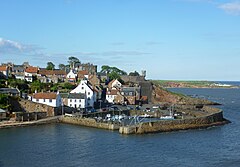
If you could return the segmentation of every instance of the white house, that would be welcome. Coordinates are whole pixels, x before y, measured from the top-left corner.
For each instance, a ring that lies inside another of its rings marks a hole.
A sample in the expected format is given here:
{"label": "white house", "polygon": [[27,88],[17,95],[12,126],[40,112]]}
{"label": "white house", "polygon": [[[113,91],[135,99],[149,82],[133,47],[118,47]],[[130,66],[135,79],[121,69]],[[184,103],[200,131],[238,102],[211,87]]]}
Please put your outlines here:
{"label": "white house", "polygon": [[114,81],[113,79],[110,83],[109,81],[108,87],[111,91],[112,89],[115,90],[118,88],[121,88],[122,86],[121,82],[119,82],[116,78]]}
{"label": "white house", "polygon": [[77,74],[75,74],[71,69],[70,71],[67,75],[67,77],[66,77],[69,82],[75,82],[76,80]]}
{"label": "white house", "polygon": [[40,92],[42,93],[37,93],[33,94],[32,98],[31,96],[31,101],[38,103],[44,104],[47,105],[54,107],[58,107],[61,106],[62,102],[60,95],[57,93],[50,92],[52,93],[44,92],[46,93]]}
{"label": "white house", "polygon": [[[9,74],[9,70],[8,66],[0,66],[0,73],[3,73],[2,74],[5,78],[8,78]],[[0,74],[0,75],[1,75],[1,74]]]}
{"label": "white house", "polygon": [[81,81],[77,87],[69,93],[78,93],[85,94],[86,103],[85,106],[88,107],[94,107],[94,102],[96,102],[96,94],[93,87],[92,86],[87,80],[81,80]]}
{"label": "white house", "polygon": [[79,93],[70,93],[68,96],[68,100],[67,105],[70,107],[81,109],[85,108],[86,101],[85,96],[85,94]]}
{"label": "white house", "polygon": [[110,90],[106,92],[106,100],[110,103],[114,103],[114,101],[116,97],[118,94],[118,90]]}
{"label": "white house", "polygon": [[33,76],[36,76],[38,72],[39,69],[36,67],[31,67],[31,66],[27,68],[26,69],[24,73],[25,76],[25,80],[29,82],[33,82]]}

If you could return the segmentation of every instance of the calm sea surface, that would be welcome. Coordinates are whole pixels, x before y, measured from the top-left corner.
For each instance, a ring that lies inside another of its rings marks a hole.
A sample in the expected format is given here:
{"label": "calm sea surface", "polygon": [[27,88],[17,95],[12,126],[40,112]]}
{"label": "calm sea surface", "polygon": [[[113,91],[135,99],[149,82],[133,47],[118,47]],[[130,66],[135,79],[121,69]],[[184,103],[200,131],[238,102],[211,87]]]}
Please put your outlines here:
{"label": "calm sea surface", "polygon": [[93,167],[98,166],[161,166],[202,166],[206,167],[211,166],[223,167],[240,166],[240,89],[173,89],[174,91],[209,99],[224,104],[218,107],[223,108],[225,118],[229,119],[233,123],[222,126],[201,130],[180,131],[176,132],[141,135],[131,135],[127,136],[114,132],[103,130],[63,124],[54,124],[28,127],[5,129],[0,129],[0,167],[30,167],[41,166],[45,167],[52,166],[65,166],[70,167],[81,166],[89,166]]}

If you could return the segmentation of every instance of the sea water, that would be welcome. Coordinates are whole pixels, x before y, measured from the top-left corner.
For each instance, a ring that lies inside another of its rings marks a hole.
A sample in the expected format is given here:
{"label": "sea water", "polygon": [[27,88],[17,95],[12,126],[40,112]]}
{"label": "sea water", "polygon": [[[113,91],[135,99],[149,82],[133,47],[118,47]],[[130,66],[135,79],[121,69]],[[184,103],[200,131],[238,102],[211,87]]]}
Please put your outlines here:
{"label": "sea water", "polygon": [[232,123],[222,126],[199,130],[190,130],[165,133],[161,133],[138,135],[122,135],[115,131],[111,131],[64,124],[54,124],[26,127],[4,129],[0,129],[0,167],[37,167],[42,166],[46,167],[67,166],[65,167],[86,166],[96,167],[99,166],[108,166],[112,167],[117,166],[160,166],[164,167],[169,166],[188,166],[221,167],[240,166],[240,89],[171,89],[173,91],[208,99],[223,104],[219,108],[224,109],[224,117],[231,121]]}

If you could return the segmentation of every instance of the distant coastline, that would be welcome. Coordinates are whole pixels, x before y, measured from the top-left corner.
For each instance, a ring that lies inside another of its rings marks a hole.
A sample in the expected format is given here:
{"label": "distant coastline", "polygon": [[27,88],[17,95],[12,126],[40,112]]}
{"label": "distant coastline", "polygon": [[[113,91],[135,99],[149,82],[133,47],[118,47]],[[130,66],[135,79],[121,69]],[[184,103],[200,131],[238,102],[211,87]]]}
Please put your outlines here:
{"label": "distant coastline", "polygon": [[189,81],[171,80],[154,80],[151,82],[153,82],[159,85],[164,88],[240,88],[240,82],[221,81]]}

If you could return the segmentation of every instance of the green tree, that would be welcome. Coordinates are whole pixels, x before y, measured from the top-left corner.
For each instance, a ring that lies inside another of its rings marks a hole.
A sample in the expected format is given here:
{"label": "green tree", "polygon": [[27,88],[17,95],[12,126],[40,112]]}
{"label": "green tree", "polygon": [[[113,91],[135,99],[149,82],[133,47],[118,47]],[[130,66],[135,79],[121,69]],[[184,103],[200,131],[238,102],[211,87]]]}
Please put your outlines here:
{"label": "green tree", "polygon": [[136,71],[132,72],[131,73],[130,71],[129,76],[140,76],[140,74]]}
{"label": "green tree", "polygon": [[72,56],[68,58],[68,62],[71,68],[72,67],[75,65],[73,64],[80,63],[80,60],[77,58]]}
{"label": "green tree", "polygon": [[8,100],[8,96],[4,94],[0,94],[0,108],[4,109],[8,109],[10,106]]}
{"label": "green tree", "polygon": [[125,71],[121,70],[120,69],[116,67],[112,67],[107,65],[103,65],[101,68],[101,72],[112,73],[113,72],[118,74],[119,75],[127,75],[127,73]]}
{"label": "green tree", "polygon": [[43,90],[44,86],[44,84],[37,80],[38,81],[35,81],[30,84],[30,88],[31,92],[35,92],[35,91],[39,92]]}
{"label": "green tree", "polygon": [[46,69],[49,70],[54,70],[55,69],[55,65],[51,62],[47,62],[47,66]]}
{"label": "green tree", "polygon": [[58,66],[60,70],[65,70],[65,65],[63,64],[59,64],[59,66]]}

